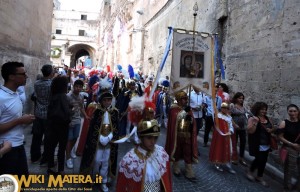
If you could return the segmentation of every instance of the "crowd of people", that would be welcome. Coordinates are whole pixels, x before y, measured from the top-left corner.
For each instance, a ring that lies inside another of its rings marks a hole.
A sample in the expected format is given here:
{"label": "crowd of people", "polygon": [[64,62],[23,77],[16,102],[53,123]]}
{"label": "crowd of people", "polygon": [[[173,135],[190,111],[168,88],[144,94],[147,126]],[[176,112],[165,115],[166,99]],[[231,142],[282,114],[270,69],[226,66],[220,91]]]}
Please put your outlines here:
{"label": "crowd of people", "polygon": [[[249,110],[244,104],[245,95],[239,91],[231,98],[226,84],[220,83],[213,87],[216,94],[214,97],[203,92],[195,85],[188,91],[183,90],[170,94],[169,88],[170,84],[168,77],[160,79],[158,85],[153,85],[155,77],[151,75],[136,74],[129,79],[121,70],[117,70],[115,74],[97,70],[92,70],[86,75],[83,70],[78,71],[69,69],[58,71],[51,65],[44,65],[41,69],[42,76],[34,83],[34,92],[31,97],[34,103],[34,115],[23,113],[22,93],[18,89],[26,84],[27,75],[23,63],[15,62],[8,62],[2,65],[1,73],[4,83],[0,88],[0,174],[29,175],[26,153],[24,147],[24,126],[32,123],[32,139],[30,151],[30,157],[31,163],[38,163],[42,166],[48,166],[47,173],[51,175],[64,175],[65,166],[69,169],[73,169],[73,159],[82,155],[79,173],[103,176],[101,190],[105,192],[109,191],[108,184],[116,177],[116,191],[172,191],[172,181],[171,172],[176,176],[184,175],[186,179],[192,182],[197,180],[193,167],[199,162],[199,145],[197,139],[200,129],[204,128],[203,147],[209,147],[209,134],[213,131],[210,145],[209,160],[217,171],[227,171],[232,174],[237,174],[232,165],[240,164],[249,168],[246,177],[251,181],[256,181],[266,187],[270,186],[263,177],[270,150],[280,150],[284,168],[284,190],[300,190],[300,184],[291,182],[294,176],[299,181],[300,167],[299,159],[300,145],[300,130],[299,109],[297,105],[292,104],[287,107],[288,118],[282,121],[276,129],[267,113],[268,107],[266,103],[259,101],[254,103]],[[118,145],[124,142],[133,142],[133,148],[118,163]],[[160,146],[156,144],[161,128],[166,128],[167,134],[165,146]],[[248,140],[249,154],[255,158],[249,165],[244,158],[247,140]],[[273,142],[277,138],[283,145],[278,149]],[[180,167],[181,159],[185,165],[184,173]],[[55,150],[58,146],[57,165],[55,161]],[[44,142],[44,150],[40,149]]]}

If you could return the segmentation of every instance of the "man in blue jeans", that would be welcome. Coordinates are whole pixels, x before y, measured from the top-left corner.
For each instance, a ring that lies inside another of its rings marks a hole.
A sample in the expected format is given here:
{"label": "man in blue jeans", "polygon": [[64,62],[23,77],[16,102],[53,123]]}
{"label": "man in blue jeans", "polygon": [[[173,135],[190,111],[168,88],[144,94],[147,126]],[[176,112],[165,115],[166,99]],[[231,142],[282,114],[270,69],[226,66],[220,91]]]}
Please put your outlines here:
{"label": "man in blue jeans", "polygon": [[[31,156],[31,163],[35,163],[39,161],[41,157],[41,146],[43,137],[45,132],[46,132],[47,122],[47,114],[49,102],[51,85],[53,76],[54,76],[54,70],[52,66],[52,65],[47,64],[42,67],[41,71],[43,75],[42,79],[36,81],[34,85],[34,94],[36,98],[35,105],[34,113],[36,118],[34,122],[33,121],[32,134],[33,134],[30,152]],[[45,146],[44,145],[44,150],[43,157],[41,161],[41,165],[46,162],[47,162],[47,154]]]}
{"label": "man in blue jeans", "polygon": [[69,100],[71,105],[73,106],[72,111],[72,115],[71,122],[69,126],[68,143],[67,142],[66,153],[66,159],[67,159],[66,163],[68,168],[72,169],[73,167],[73,162],[72,158],[76,158],[76,157],[75,153],[71,154],[71,152],[74,146],[79,135],[81,124],[81,114],[83,114],[86,119],[89,119],[84,109],[84,99],[82,95],[79,94],[82,90],[84,84],[82,80],[76,80],[73,86],[73,90],[67,94],[67,96]]}

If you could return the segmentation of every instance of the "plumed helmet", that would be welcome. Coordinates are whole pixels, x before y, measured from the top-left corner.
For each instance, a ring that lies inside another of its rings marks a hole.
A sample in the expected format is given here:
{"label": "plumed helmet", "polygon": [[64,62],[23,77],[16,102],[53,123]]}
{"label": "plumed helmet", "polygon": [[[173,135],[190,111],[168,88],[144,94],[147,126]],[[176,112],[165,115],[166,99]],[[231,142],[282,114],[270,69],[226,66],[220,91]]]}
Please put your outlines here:
{"label": "plumed helmet", "polygon": [[128,79],[127,86],[134,85],[135,85],[135,81],[131,79],[129,81]]}
{"label": "plumed helmet", "polygon": [[108,92],[105,92],[101,94],[98,100],[100,103],[104,98],[108,98],[112,99],[113,97],[113,95],[112,94]]}
{"label": "plumed helmet", "polygon": [[160,84],[164,87],[169,87],[170,86],[170,82],[167,80],[165,80]]}
{"label": "plumed helmet", "polygon": [[139,137],[148,136],[159,136],[160,134],[160,128],[158,123],[157,120],[153,119],[154,120],[145,121],[141,121],[138,125],[138,127],[137,132]]}

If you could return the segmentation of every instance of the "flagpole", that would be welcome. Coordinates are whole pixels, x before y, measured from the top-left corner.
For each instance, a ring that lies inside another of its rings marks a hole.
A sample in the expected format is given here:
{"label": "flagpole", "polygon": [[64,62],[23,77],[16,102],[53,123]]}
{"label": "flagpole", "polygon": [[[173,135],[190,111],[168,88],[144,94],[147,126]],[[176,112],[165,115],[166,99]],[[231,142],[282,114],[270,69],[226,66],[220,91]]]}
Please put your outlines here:
{"label": "flagpole", "polygon": [[212,100],[212,104],[214,111],[214,118],[215,126],[218,130],[219,126],[218,113],[216,101],[216,94],[215,81],[215,77],[214,70],[215,72],[214,66],[215,68],[214,61],[214,51],[218,51],[216,50],[214,50],[215,41],[213,40],[215,39],[217,34],[213,34],[211,40],[211,48],[212,46],[211,53],[211,78]]}

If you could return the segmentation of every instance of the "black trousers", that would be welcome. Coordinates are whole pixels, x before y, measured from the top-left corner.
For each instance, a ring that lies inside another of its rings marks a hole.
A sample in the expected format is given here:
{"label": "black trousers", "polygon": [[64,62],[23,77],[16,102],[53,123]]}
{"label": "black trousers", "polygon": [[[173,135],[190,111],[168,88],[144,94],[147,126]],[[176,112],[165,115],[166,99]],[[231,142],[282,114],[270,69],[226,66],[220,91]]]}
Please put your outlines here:
{"label": "black trousers", "polygon": [[25,149],[23,145],[16,147],[14,147],[0,159],[0,175],[5,174],[18,175],[19,179],[22,175],[28,175],[28,167],[26,154]]}
{"label": "black trousers", "polygon": [[258,172],[257,170],[257,175],[258,177],[262,177],[264,172],[268,157],[269,151],[269,150],[265,151],[261,151],[257,152],[256,156],[255,154],[255,158],[252,162],[250,169],[251,172],[254,172],[257,168]]}
{"label": "black trousers", "polygon": [[202,118],[195,118],[197,129],[197,136],[199,134],[199,130],[202,128],[203,124]]}
{"label": "black trousers", "polygon": [[214,122],[212,116],[206,116],[205,119],[205,127],[204,140],[204,144],[207,144],[209,139],[209,134],[211,130],[211,129],[214,125]]}
{"label": "black trousers", "polygon": [[[41,156],[41,145],[45,131],[46,131],[47,124],[47,120],[39,118],[36,118],[33,124],[32,131],[33,136],[32,137],[32,142],[30,151],[31,157],[31,161],[33,162],[39,160],[39,159]],[[46,142],[48,141],[44,140],[46,144]],[[45,152],[45,148],[44,146],[44,150]]]}
{"label": "black trousers", "polygon": [[236,132],[236,141],[238,144],[238,138],[240,138],[240,146],[239,151],[239,155],[242,159],[244,156],[245,149],[246,143],[246,130],[235,130]]}
{"label": "black trousers", "polygon": [[53,168],[55,164],[54,163],[54,155],[57,144],[59,144],[57,159],[58,159],[58,170],[59,172],[64,171],[65,156],[65,152],[68,139],[68,132],[69,128],[68,125],[64,125],[56,124],[57,125],[52,124],[47,131],[47,139],[48,141],[46,146],[47,148],[48,166],[48,168]]}

